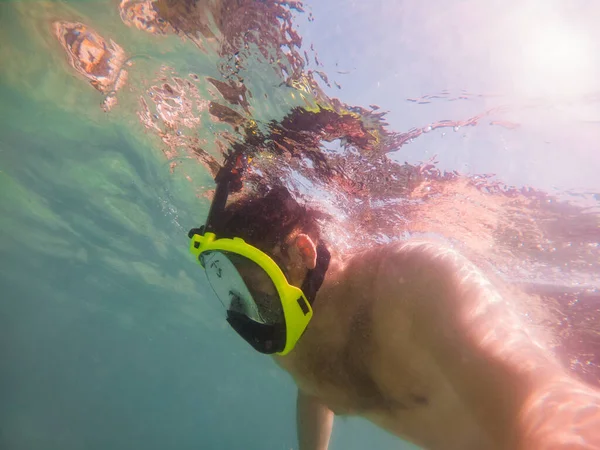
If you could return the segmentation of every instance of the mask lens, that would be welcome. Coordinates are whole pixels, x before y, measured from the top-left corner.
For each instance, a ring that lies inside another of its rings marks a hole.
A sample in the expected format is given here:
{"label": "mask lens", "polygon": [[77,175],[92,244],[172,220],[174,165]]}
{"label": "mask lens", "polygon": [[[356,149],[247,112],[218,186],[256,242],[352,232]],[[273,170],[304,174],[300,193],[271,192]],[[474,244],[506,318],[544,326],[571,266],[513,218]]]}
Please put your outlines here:
{"label": "mask lens", "polygon": [[284,317],[278,293],[269,275],[256,263],[242,256],[233,253],[217,251],[201,253],[200,258],[212,288],[226,309],[242,314],[257,322],[265,324],[283,323]]}

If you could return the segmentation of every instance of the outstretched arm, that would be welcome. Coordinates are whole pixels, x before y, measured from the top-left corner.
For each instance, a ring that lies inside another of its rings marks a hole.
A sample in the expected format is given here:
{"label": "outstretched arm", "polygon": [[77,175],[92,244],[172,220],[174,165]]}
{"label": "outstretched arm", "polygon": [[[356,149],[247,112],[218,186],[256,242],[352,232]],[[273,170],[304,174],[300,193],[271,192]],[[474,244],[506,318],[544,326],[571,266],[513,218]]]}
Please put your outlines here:
{"label": "outstretched arm", "polygon": [[538,449],[559,450],[592,450],[600,448],[600,392],[568,376],[564,376],[556,379],[547,385],[541,386],[531,394],[521,409],[518,416],[519,422],[518,450]]}
{"label": "outstretched arm", "polygon": [[513,450],[546,449],[587,449],[600,448],[600,396],[598,392],[575,379],[559,364],[541,338],[520,313],[517,299],[499,283],[492,283],[481,271],[455,251],[433,244],[416,242],[403,245],[395,250],[387,267],[397,273],[389,273],[383,278],[394,280],[397,289],[405,292],[409,304],[414,305],[413,314],[415,323],[426,324],[413,330],[414,337],[428,348],[455,389],[500,448]]}
{"label": "outstretched arm", "polygon": [[299,444],[299,450],[327,450],[332,430],[334,415],[332,411],[315,397],[304,393],[298,389],[297,406],[297,425]]}

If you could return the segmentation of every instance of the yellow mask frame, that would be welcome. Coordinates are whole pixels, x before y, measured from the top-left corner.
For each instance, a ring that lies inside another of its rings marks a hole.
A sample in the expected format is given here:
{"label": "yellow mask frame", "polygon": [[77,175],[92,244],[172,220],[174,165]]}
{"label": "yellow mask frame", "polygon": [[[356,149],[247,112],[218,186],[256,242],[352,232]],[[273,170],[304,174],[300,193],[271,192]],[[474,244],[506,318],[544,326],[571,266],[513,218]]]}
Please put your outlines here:
{"label": "yellow mask frame", "polygon": [[301,289],[290,284],[278,264],[264,252],[249,244],[240,238],[217,238],[216,234],[209,232],[191,235],[190,250],[198,262],[202,265],[201,256],[204,252],[219,251],[232,253],[246,258],[258,265],[269,277],[278,293],[282,308],[285,322],[285,344],[283,350],[274,353],[284,356],[291,352],[306,329],[313,315],[312,307]]}

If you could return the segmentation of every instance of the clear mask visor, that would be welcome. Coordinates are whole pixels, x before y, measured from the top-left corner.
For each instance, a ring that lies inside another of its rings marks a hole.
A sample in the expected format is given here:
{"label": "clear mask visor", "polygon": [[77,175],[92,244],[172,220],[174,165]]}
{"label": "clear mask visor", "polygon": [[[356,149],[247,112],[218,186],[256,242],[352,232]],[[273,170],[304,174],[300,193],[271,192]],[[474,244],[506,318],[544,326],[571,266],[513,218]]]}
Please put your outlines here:
{"label": "clear mask visor", "polygon": [[222,251],[209,251],[200,254],[200,261],[205,269],[209,283],[226,310],[234,311],[244,315],[256,322],[263,324],[283,324],[285,319],[279,295],[270,277],[260,266],[250,259],[234,253]]}

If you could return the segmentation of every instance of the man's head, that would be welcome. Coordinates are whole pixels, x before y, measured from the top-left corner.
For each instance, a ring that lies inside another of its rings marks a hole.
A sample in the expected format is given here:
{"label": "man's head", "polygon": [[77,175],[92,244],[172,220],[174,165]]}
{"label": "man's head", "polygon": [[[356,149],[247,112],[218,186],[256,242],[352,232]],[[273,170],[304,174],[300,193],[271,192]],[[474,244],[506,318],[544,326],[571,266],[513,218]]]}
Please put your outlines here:
{"label": "man's head", "polygon": [[238,237],[266,253],[276,262],[284,272],[290,284],[297,286],[301,285],[308,270],[315,268],[317,257],[316,247],[320,239],[318,220],[318,213],[300,205],[291,196],[287,189],[280,187],[275,187],[267,195],[262,197],[254,196],[246,197],[227,206],[223,219],[220,223],[217,232],[220,238],[231,237]]}
{"label": "man's head", "polygon": [[227,195],[227,185],[218,184],[217,189],[206,226],[210,231],[204,231],[205,227],[192,229],[188,234],[191,240],[190,250],[198,259],[205,271],[213,289],[227,310],[227,321],[245,340],[261,353],[276,353],[284,355],[290,352],[303,333],[312,317],[312,303],[325,278],[330,263],[330,254],[323,243],[319,243],[319,228],[317,220],[320,214],[299,205],[284,188],[274,188],[264,197],[248,196],[223,208]]}

